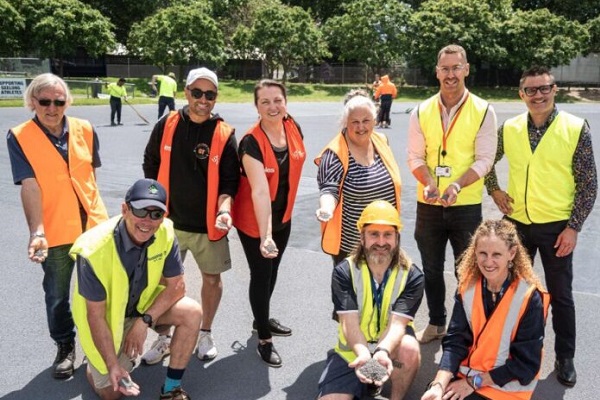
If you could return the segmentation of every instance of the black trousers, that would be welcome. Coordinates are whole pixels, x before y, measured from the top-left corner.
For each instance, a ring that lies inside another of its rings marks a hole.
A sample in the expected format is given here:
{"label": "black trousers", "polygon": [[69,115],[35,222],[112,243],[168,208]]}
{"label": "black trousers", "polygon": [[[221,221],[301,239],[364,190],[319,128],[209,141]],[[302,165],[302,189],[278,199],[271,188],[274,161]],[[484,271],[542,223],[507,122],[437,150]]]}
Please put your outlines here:
{"label": "black trousers", "polygon": [[159,120],[162,116],[164,112],[167,107],[168,107],[170,112],[175,110],[175,101],[173,97],[160,96],[158,102],[158,118]]}
{"label": "black trousers", "polygon": [[111,124],[114,124],[115,118],[115,113],[117,118],[117,123],[121,123],[121,117],[122,103],[121,99],[122,98],[110,96],[111,117]]}
{"label": "black trousers", "polygon": [[260,246],[261,242],[260,238],[254,238],[249,236],[238,230],[238,234],[246,257],[249,265],[250,271],[249,299],[254,318],[256,322],[259,339],[264,340],[272,338],[269,326],[270,308],[270,301],[277,279],[279,266],[288,242],[291,230],[291,221],[282,229],[272,233],[273,240],[276,244],[279,251],[277,257],[272,259],[264,258],[260,251]]}
{"label": "black trousers", "polygon": [[567,227],[567,221],[560,221],[548,223],[526,225],[510,218],[505,218],[514,223],[521,237],[523,244],[527,249],[533,262],[538,251],[542,262],[547,289],[551,296],[552,324],[555,335],[555,352],[557,358],[573,358],[575,354],[576,340],[576,323],[574,299],[572,291],[573,271],[573,253],[563,257],[557,257],[554,245],[558,236]]}

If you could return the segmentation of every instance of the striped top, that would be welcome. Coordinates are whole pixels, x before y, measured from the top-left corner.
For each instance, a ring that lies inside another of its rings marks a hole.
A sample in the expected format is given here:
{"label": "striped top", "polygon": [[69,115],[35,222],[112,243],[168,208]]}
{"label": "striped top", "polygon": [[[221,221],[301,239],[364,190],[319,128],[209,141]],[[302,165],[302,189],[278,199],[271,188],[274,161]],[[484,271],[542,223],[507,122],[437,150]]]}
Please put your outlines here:
{"label": "striped top", "polygon": [[[397,207],[395,196],[393,181],[379,154],[375,152],[375,162],[369,166],[358,164],[350,154],[348,169],[343,186],[343,192],[341,242],[341,250],[347,252],[353,251],[358,243],[360,237],[356,224],[364,208],[374,200],[385,200]],[[323,153],[317,177],[320,194],[332,194],[339,204],[339,193],[343,172],[343,167],[337,155],[329,149]]]}

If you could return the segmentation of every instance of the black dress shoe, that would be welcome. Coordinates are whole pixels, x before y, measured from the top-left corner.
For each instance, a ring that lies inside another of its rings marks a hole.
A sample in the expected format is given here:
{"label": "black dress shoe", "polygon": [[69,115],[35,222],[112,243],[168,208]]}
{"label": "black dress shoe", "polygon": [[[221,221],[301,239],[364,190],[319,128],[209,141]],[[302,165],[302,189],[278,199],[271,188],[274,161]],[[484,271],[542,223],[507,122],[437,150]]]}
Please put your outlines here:
{"label": "black dress shoe", "polygon": [[557,380],[562,384],[569,387],[573,387],[576,383],[577,379],[577,374],[574,365],[573,358],[567,358],[565,359],[557,359],[555,362],[555,367]]}
{"label": "black dress shoe", "polygon": [[259,342],[258,346],[257,351],[262,360],[270,366],[276,368],[282,367],[282,361],[279,355],[275,349],[272,342],[266,342],[262,344]]}
{"label": "black dress shoe", "polygon": [[[276,319],[273,318],[269,319],[269,329],[272,335],[275,336],[291,336],[292,332],[293,331],[289,328],[280,324],[280,322]],[[257,325],[256,321],[253,321],[253,329],[257,331]]]}

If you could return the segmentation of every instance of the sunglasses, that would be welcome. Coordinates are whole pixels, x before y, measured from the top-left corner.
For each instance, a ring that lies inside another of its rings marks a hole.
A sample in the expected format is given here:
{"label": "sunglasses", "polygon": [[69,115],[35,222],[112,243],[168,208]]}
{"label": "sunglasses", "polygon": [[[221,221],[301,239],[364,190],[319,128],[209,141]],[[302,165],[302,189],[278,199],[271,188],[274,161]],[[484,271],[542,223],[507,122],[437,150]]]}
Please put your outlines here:
{"label": "sunglasses", "polygon": [[55,100],[47,99],[39,99],[35,98],[41,106],[46,107],[51,106],[49,105],[53,104],[57,107],[64,107],[66,104],[66,100],[62,100],[54,99]]}
{"label": "sunglasses", "polygon": [[536,87],[525,87],[522,89],[525,94],[529,97],[533,96],[537,93],[538,89],[542,94],[549,94],[552,90],[555,84],[550,84],[548,85],[544,85]]}
{"label": "sunglasses", "polygon": [[149,215],[151,220],[157,220],[162,219],[165,213],[163,210],[157,210],[139,209],[135,208],[130,205],[128,205],[130,210],[131,210],[132,214],[138,218],[145,218]]}
{"label": "sunglasses", "polygon": [[203,91],[200,89],[195,88],[190,90],[191,96],[195,99],[199,99],[203,97],[201,96],[205,96],[206,100],[211,101],[215,100],[217,96],[217,92],[211,90],[205,91]]}

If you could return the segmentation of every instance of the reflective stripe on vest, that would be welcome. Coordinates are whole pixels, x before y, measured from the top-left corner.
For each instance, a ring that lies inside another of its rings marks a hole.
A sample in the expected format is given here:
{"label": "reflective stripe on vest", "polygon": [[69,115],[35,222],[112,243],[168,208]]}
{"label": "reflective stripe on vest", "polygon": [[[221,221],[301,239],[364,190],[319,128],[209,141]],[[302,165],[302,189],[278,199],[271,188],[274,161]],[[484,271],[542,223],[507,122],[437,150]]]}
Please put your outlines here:
{"label": "reflective stripe on vest", "polygon": [[513,212],[510,217],[524,224],[553,222],[570,219],[575,195],[575,183],[573,173],[573,158],[585,120],[561,111],[555,118],[542,137],[534,152],[532,154],[527,125],[527,112],[505,122],[503,128],[503,144],[509,167],[509,173],[508,194],[514,199]]}
{"label": "reflective stripe on vest", "polygon": [[[219,167],[224,147],[232,134],[233,130],[229,125],[218,119],[211,142],[207,176],[207,199],[206,222],[207,231],[209,240],[215,241],[224,237],[227,233],[220,230],[215,227],[216,215],[218,207],[218,192],[220,175],[219,172]],[[170,185],[170,164],[172,153],[172,143],[175,132],[180,119],[179,111],[173,111],[169,113],[166,121],[160,147],[160,165],[157,179],[165,188],[167,192],[167,207],[168,209]]]}
{"label": "reflective stripe on vest", "polygon": [[[129,293],[129,279],[117,251],[114,236],[114,230],[121,219],[119,215],[81,235],[74,244],[70,251],[70,255],[74,260],[79,254],[88,260],[94,272],[104,287],[107,296],[106,301],[106,320],[112,333],[116,354],[120,350],[123,338],[124,322]],[[155,240],[147,249],[148,284],[141,294],[137,307],[138,312],[142,314],[149,308],[156,298],[164,288],[160,283],[165,261],[174,243],[174,233],[172,222],[165,218],[155,235]],[[93,340],[87,317],[86,299],[79,294],[76,278],[72,304],[73,317],[77,327],[80,343],[89,362],[102,374],[108,373],[106,365]]]}
{"label": "reflective stripe on vest", "polygon": [[[467,319],[473,333],[473,345],[469,352],[469,356],[461,364],[459,371],[460,376],[471,376],[486,372],[505,364],[510,357],[510,345],[516,334],[518,327],[532,295],[536,290],[535,286],[517,279],[511,283],[495,309],[488,320],[485,316],[482,291],[481,277],[477,282],[462,293],[463,305]],[[521,385],[518,380],[511,381],[501,387],[496,385],[486,386],[476,392],[487,397],[500,400],[509,399],[530,399],[538,381],[538,376],[527,385]]]}
{"label": "reflective stripe on vest", "polygon": [[[392,305],[398,298],[404,290],[408,276],[409,268],[404,269],[397,266],[393,267],[384,290],[380,317],[381,321],[379,322],[374,314],[377,312],[373,304],[373,298],[371,282],[371,274],[365,261],[361,261],[358,265],[354,264],[353,257],[346,258],[350,266],[350,272],[354,290],[356,294],[361,331],[368,342],[377,342],[387,327],[391,312]],[[347,343],[340,324],[338,327],[338,342],[335,348],[336,352],[349,363],[353,361],[356,356],[352,349]],[[377,333],[377,325],[378,321],[381,328]],[[412,325],[411,321],[408,325]],[[398,272],[402,270],[401,274]]]}
{"label": "reflective stripe on vest", "polygon": [[94,173],[93,160],[93,128],[88,121],[66,116],[68,127],[68,164],[63,158],[43,131],[32,119],[12,129],[14,135],[33,170],[41,192],[42,212],[45,233],[49,247],[73,243],[82,232],[82,223],[80,211],[80,203],[87,214],[86,230],[108,219],[107,211],[100,196]]}
{"label": "reflective stripe on vest", "polygon": [[[423,102],[418,108],[418,120],[425,139],[426,149],[426,163],[431,176],[435,178],[435,169],[439,164],[452,167],[451,177],[437,177],[440,193],[444,192],[449,185],[465,173],[475,161],[475,140],[487,113],[489,106],[486,101],[471,93],[470,92],[455,123],[451,133],[447,138],[446,157],[441,156],[443,138],[444,134],[441,121],[439,93]],[[483,196],[483,177],[462,189],[454,206],[480,204]],[[423,203],[423,184],[418,181],[417,193],[418,201]]]}
{"label": "reflective stripe on vest", "polygon": [[[349,151],[347,142],[345,136],[340,132],[319,154],[313,161],[319,167],[322,155],[326,150],[330,150],[336,154],[342,165],[343,169],[343,173],[340,184],[339,195],[339,200],[332,217],[328,222],[321,222],[322,241],[321,245],[324,252],[331,255],[338,255],[340,250],[341,240],[343,197],[343,187],[348,169],[349,161]],[[376,151],[379,155],[394,184],[396,204],[399,213],[401,213],[401,177],[398,165],[394,157],[386,136],[374,131],[371,135],[371,140]]]}
{"label": "reflective stripe on vest", "polygon": [[[289,157],[289,174],[288,178],[289,188],[285,213],[282,222],[288,222],[291,218],[302,170],[303,164],[306,158],[306,153],[302,137],[295,122],[290,116],[283,120]],[[235,226],[247,235],[256,238],[260,237],[258,225],[252,200],[252,190],[248,178],[242,175],[240,179],[239,189],[232,207],[232,218]],[[260,127],[260,123],[256,123],[245,135],[252,135],[256,140],[263,158],[264,169],[269,188],[271,202],[275,200],[279,184],[279,166],[272,146],[267,136]]]}

